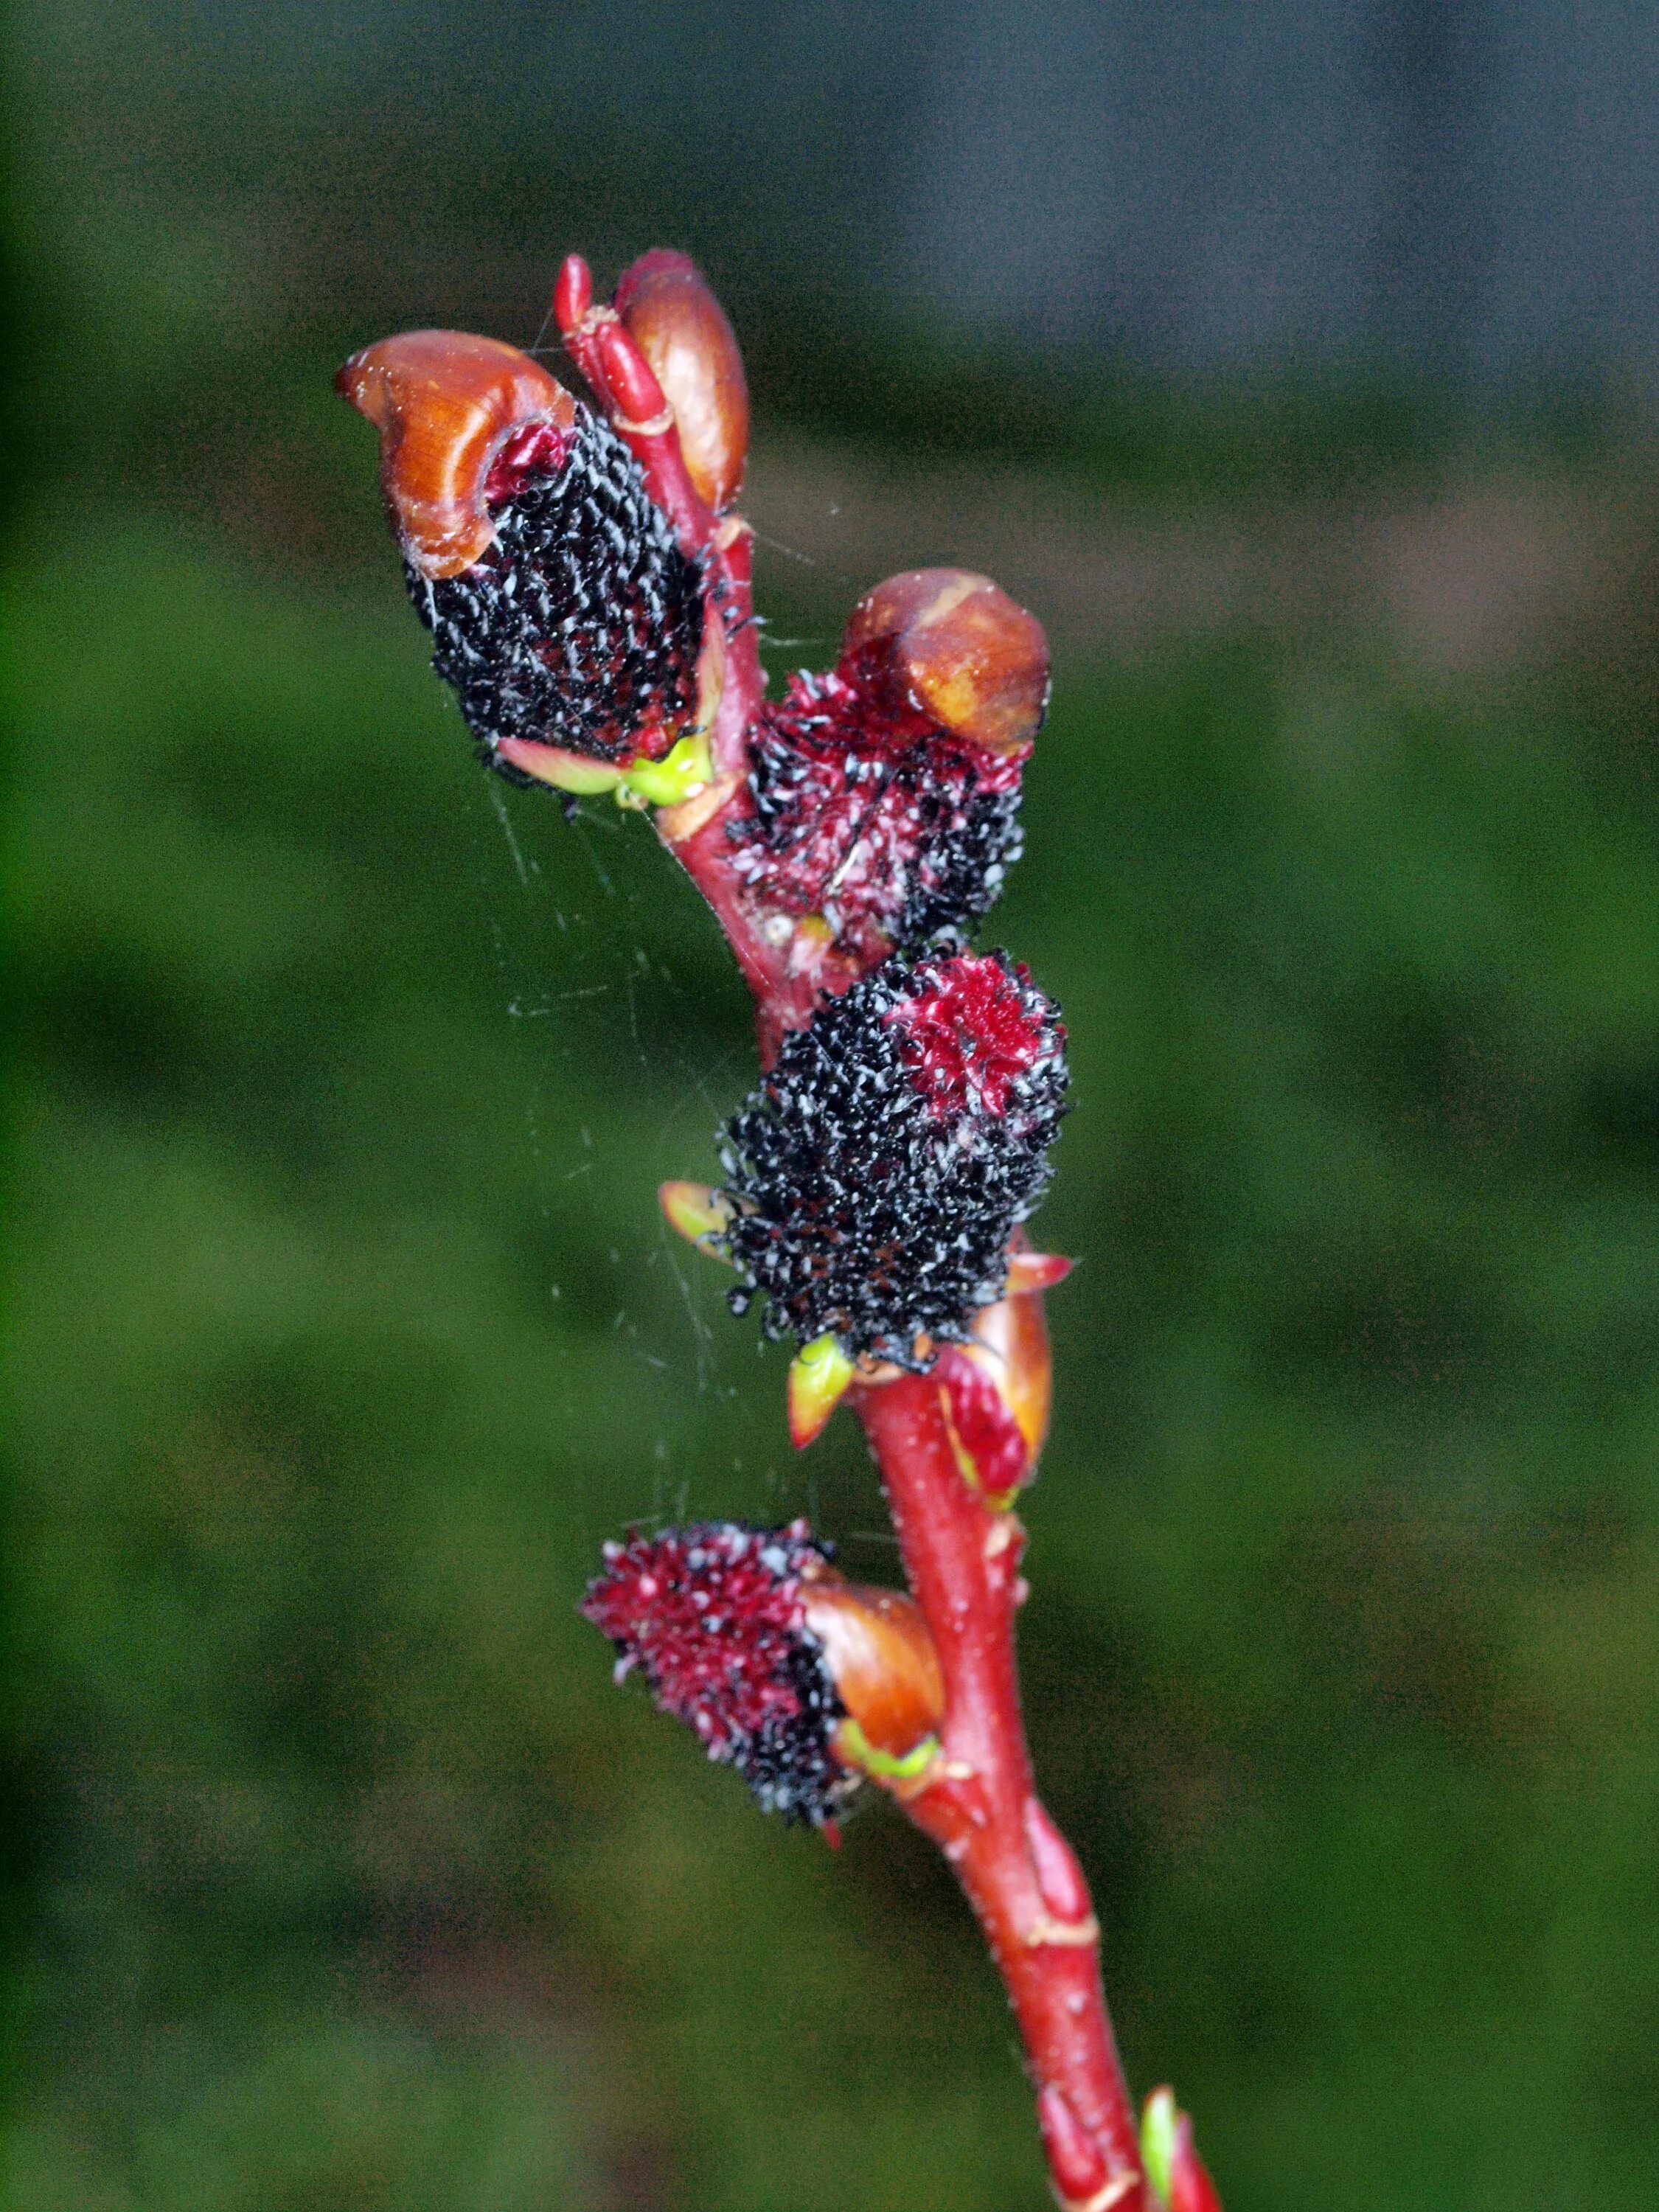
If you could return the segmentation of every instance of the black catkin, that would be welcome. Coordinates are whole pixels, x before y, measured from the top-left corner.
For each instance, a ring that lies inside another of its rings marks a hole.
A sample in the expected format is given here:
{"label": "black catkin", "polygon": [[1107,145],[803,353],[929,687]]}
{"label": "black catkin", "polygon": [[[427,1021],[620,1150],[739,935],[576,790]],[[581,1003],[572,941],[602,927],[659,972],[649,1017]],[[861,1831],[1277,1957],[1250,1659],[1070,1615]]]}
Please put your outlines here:
{"label": "black catkin", "polygon": [[1034,1211],[1052,1175],[1047,1154],[1059,1127],[1067,1079],[1058,1012],[1004,954],[891,960],[820,1009],[808,1026],[786,1037],[775,1067],[723,1131],[721,1153],[732,1215],[720,1241],[743,1279],[729,1300],[739,1314],[761,1298],[765,1334],[807,1342],[832,1333],[849,1356],[866,1354],[915,1370],[931,1363],[933,1344],[965,1338],[975,1313],[1002,1295],[1010,1233]]}
{"label": "black catkin", "polygon": [[507,737],[560,746],[606,763],[628,763],[641,731],[658,726],[673,736],[694,713],[703,619],[701,567],[680,550],[668,519],[649,495],[636,459],[608,425],[582,408],[564,459],[556,469],[532,471],[493,512],[495,541],[458,577],[433,580],[406,563],[409,596],[434,638],[434,669],[454,690],[482,760],[509,781],[525,786],[535,781],[499,755],[500,740]]}

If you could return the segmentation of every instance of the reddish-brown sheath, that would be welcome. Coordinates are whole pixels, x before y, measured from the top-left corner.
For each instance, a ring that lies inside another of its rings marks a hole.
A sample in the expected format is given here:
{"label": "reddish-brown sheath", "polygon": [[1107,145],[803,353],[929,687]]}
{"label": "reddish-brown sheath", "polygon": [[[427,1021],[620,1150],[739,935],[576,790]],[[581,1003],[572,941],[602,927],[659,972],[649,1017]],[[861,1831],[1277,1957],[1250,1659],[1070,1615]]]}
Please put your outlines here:
{"label": "reddish-brown sheath", "polygon": [[944,1684],[933,1638],[918,1607],[908,1595],[893,1589],[845,1583],[832,1571],[803,1588],[805,1624],[822,1645],[842,1702],[873,1748],[901,1759],[937,1730],[944,1714]]}
{"label": "reddish-brown sheath", "polygon": [[643,256],[623,275],[614,296],[617,313],[650,364],[674,413],[686,467],[699,494],[716,514],[727,508],[740,489],[749,444],[749,404],[744,372],[734,333],[716,297],[693,262],[682,253],[657,248]]}
{"label": "reddish-brown sheath", "polygon": [[422,574],[434,580],[455,576],[472,564],[490,544],[494,530],[485,506],[484,489],[491,462],[512,432],[532,422],[546,422],[565,434],[575,424],[575,402],[551,375],[520,350],[488,337],[441,330],[408,331],[354,354],[336,375],[336,387],[380,433],[382,485],[405,556]]}
{"label": "reddish-brown sheath", "polygon": [[1022,1434],[1033,1467],[1041,1453],[1048,1432],[1052,1393],[1052,1358],[1042,1294],[1012,1292],[975,1316],[973,1334],[963,1349],[965,1357],[980,1366],[995,1384]]}
{"label": "reddish-brown sheath", "polygon": [[1042,624],[983,574],[951,568],[932,568],[901,573],[878,586],[856,605],[843,637],[843,655],[884,659],[894,679],[914,704],[946,728],[996,752],[1012,752],[1030,743],[1042,724],[1049,693],[1049,660]]}

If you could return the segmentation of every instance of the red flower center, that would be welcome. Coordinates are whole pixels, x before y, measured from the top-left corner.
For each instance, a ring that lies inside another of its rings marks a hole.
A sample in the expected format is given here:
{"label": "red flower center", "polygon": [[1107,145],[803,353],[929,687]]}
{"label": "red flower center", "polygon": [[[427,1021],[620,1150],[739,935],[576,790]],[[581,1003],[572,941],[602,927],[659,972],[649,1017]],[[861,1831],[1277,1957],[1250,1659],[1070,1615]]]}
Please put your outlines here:
{"label": "red flower center", "polygon": [[1045,1042],[1042,1023],[1029,1007],[1018,985],[1029,979],[1023,965],[1011,974],[996,957],[964,954],[917,971],[928,983],[920,995],[893,1008],[885,1018],[902,1030],[902,1052],[912,1081],[940,1120],[980,1112],[1000,1117],[1006,1113],[1012,1087],[1037,1060]]}
{"label": "red flower center", "polygon": [[550,422],[532,422],[510,433],[490,465],[484,488],[485,504],[492,510],[513,500],[532,477],[554,476],[563,465],[569,449],[569,438]]}

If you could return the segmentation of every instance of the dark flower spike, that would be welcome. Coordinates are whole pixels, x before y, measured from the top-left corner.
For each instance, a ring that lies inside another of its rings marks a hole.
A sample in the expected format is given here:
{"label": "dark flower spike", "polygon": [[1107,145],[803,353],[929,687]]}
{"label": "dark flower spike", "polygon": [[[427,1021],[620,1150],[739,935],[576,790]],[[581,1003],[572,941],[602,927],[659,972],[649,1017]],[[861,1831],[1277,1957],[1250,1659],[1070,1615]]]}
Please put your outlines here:
{"label": "dark flower spike", "polygon": [[353,357],[339,388],[380,430],[383,483],[414,596],[487,763],[513,779],[656,807],[656,834],[708,902],[756,1000],[763,1082],[723,1133],[724,1188],[675,1182],[660,1193],[672,1226],[735,1268],[738,1311],[759,1300],[768,1334],[799,1340],[787,1387],[792,1439],[809,1443],[846,1395],[878,1462],[912,1596],[846,1583],[803,1522],[774,1533],[714,1523],[612,1545],[581,1608],[717,1759],[737,1765],[764,1806],[824,1830],[861,1776],[877,1777],[947,1856],[982,1924],[1022,2030],[1054,2195],[1065,2212],[1220,2212],[1185,2119],[1162,2091],[1137,2126],[1099,1986],[1099,1932],[1081,1869],[1033,1792],[1012,1650],[1024,1534],[1012,1506],[1034,1471],[1048,1420],[1051,1369],[1041,1299],[1067,1263],[1028,1252],[1020,1226],[1041,1198],[1066,1092],[1065,1030],[1022,967],[965,949],[1019,850],[1019,784],[1048,701],[1048,649],[1039,623],[982,575],[946,568],[891,576],[854,610],[836,665],[769,702],[752,592],[752,530],[734,509],[747,455],[748,398],[733,332],[705,279],[683,254],[656,251],[633,264],[606,304],[580,254],[560,267],[551,314],[593,411],[514,348],[448,331],[410,332]]}
{"label": "dark flower spike", "polygon": [[729,825],[735,869],[764,912],[795,921],[821,918],[835,943],[866,967],[890,951],[967,933],[994,902],[1022,848],[1018,819],[1021,774],[1047,701],[1048,653],[1041,626],[987,579],[968,571],[908,571],[875,588],[854,611],[835,672],[793,677],[783,701],[764,708],[750,734],[749,808]]}
{"label": "dark flower spike", "polygon": [[890,960],[784,1039],[775,1066],[722,1133],[730,1218],[716,1240],[744,1279],[730,1300],[739,1313],[759,1296],[768,1335],[798,1337],[808,1362],[823,1362],[850,1380],[850,1364],[862,1357],[919,1370],[931,1364],[940,1344],[968,1337],[974,1316],[1003,1294],[1012,1231],[1035,1209],[1050,1175],[1046,1154],[1057,1132],[1067,1075],[1058,1012],[1003,953]]}
{"label": "dark flower spike", "polygon": [[931,1638],[913,1601],[898,1592],[851,1585],[830,1565],[829,1553],[799,1521],[775,1532],[710,1522],[605,1547],[605,1571],[590,1584],[580,1610],[618,1649],[617,1680],[638,1666],[662,1709],[693,1726],[713,1759],[734,1764],[766,1810],[822,1826],[866,1772],[904,1781],[926,1769],[943,1709],[942,1682]]}
{"label": "dark flower spike", "polygon": [[[936,1365],[947,1433],[963,1479],[997,1510],[1012,1505],[1016,1490],[1031,1479],[1047,1433],[1051,1394],[1051,1359],[1041,1294],[1066,1279],[1073,1263],[1062,1256],[1031,1252],[1018,1230],[1008,1250],[1005,1295],[975,1316],[967,1341],[943,1348]],[[787,1412],[792,1440],[799,1449],[815,1441],[860,1370],[828,1334],[807,1346],[791,1364]],[[735,1210],[729,1197],[702,1183],[674,1180],[659,1185],[659,1200],[668,1224],[688,1242],[713,1256],[726,1258],[724,1237]]]}
{"label": "dark flower spike", "polygon": [[717,623],[705,629],[702,572],[647,490],[636,460],[614,430],[515,349],[462,333],[412,332],[365,349],[340,371],[339,390],[381,429],[383,483],[404,555],[410,599],[434,637],[434,667],[454,690],[483,760],[515,783],[547,782],[570,794],[611,790],[638,803],[674,803],[706,785],[710,773],[705,732],[718,700],[724,649]]}

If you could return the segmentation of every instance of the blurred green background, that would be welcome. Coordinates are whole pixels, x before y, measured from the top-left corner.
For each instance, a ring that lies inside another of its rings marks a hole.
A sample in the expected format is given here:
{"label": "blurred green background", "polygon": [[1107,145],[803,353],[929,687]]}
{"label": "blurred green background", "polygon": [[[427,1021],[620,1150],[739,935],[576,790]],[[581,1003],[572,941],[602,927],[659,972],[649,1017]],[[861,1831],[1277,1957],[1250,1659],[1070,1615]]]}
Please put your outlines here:
{"label": "blurred green background", "polygon": [[[1040,1771],[1108,1930],[1106,1966],[1138,2088],[1171,2078],[1234,2212],[1645,2206],[1659,2195],[1659,478],[1642,408],[1617,378],[1463,377],[1367,350],[1170,367],[1128,347],[976,345],[939,309],[864,289],[829,154],[774,175],[629,114],[628,67],[672,82],[698,19],[360,8],[324,38],[305,10],[159,19],[70,5],[13,28],[12,2202],[20,2212],[1012,2212],[1047,2202],[1028,2096],[1000,1990],[942,1864],[887,1806],[848,1825],[843,1850],[763,1820],[639,1695],[573,1610],[599,1544],[632,1518],[808,1513],[872,1578],[896,1575],[872,1474],[848,1419],[790,1455],[781,1358],[658,1225],[664,1175],[708,1173],[713,1129],[752,1079],[744,997],[713,927],[639,822],[489,787],[427,666],[377,513],[369,439],[327,388],[344,352],[387,328],[448,319],[532,341],[559,254],[580,245],[606,280],[654,241],[703,254],[738,311],[757,391],[754,481],[772,665],[822,665],[857,590],[894,567],[969,558],[1022,593],[1056,642],[1056,702],[1027,786],[1028,857],[994,919],[1064,1004],[1076,1077],[1042,1240],[1082,1263],[1053,1303],[1057,1418],[1030,1503],[1028,1708]],[[556,98],[561,42],[624,70],[608,108]]]}

